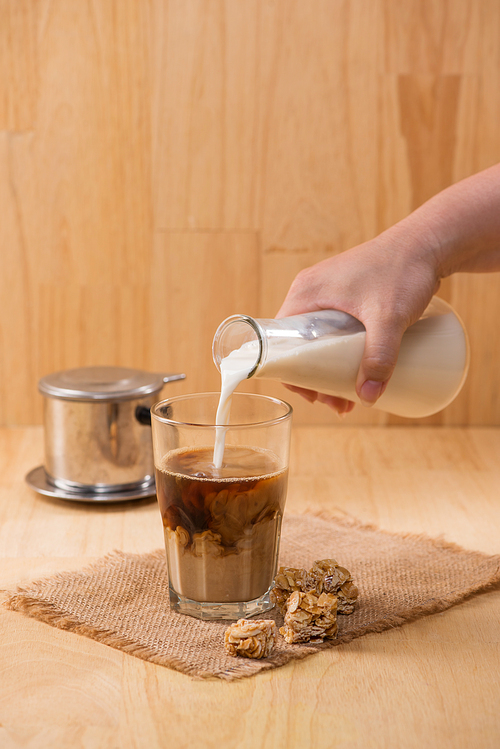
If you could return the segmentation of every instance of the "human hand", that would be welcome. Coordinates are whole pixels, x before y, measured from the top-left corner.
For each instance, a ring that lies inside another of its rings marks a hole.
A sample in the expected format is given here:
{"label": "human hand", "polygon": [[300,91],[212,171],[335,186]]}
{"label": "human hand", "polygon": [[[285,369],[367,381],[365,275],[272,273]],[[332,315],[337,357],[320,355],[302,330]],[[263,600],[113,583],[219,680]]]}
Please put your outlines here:
{"label": "human hand", "polygon": [[[500,272],[500,163],[444,189],[400,222],[372,240],[303,270],[295,279],[277,316],[282,317],[325,309],[337,309],[351,314],[363,323],[366,329],[366,343],[356,382],[356,391],[361,403],[372,406],[384,391],[395,367],[403,334],[410,325],[417,321],[438,289],[441,279],[457,272]],[[291,387],[311,401],[320,400],[343,414],[352,409],[353,405],[350,401]]]}
{"label": "human hand", "polygon": [[[396,226],[375,239],[323,261],[300,272],[294,281],[276,317],[283,317],[325,309],[335,309],[347,312],[362,322],[366,329],[366,343],[356,382],[356,392],[363,405],[372,406],[383,393],[395,367],[402,336],[406,329],[419,319],[439,285],[431,237],[416,239],[422,246],[422,251],[415,251],[415,238],[407,236]],[[288,385],[290,390],[297,392],[311,402],[318,401],[327,404],[342,415],[351,411],[355,404],[350,401]]]}

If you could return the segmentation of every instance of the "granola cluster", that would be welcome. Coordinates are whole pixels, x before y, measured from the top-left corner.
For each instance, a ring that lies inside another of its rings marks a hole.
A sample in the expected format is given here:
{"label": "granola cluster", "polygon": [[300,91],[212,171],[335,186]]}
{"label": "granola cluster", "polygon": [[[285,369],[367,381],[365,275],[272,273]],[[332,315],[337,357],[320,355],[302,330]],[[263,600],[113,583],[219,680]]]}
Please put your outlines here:
{"label": "granola cluster", "polygon": [[240,619],[226,630],[224,640],[225,648],[229,655],[234,656],[240,655],[249,658],[259,659],[270,656],[276,642],[277,636],[277,629],[274,620],[250,620]]}
{"label": "granola cluster", "polygon": [[337,634],[337,597],[331,593],[323,592],[319,594],[313,591],[305,592],[294,591],[287,600],[283,627],[279,630],[285,639],[287,643],[307,642],[313,639],[334,639]]}
{"label": "granola cluster", "polygon": [[352,614],[359,593],[348,570],[341,566],[333,559],[317,560],[309,570],[281,566],[275,578],[275,586],[271,592],[271,599],[279,608],[282,614],[285,615],[287,602],[292,593],[296,591],[303,592],[313,592],[319,596],[323,593],[332,594],[337,598],[337,614]]}
{"label": "granola cluster", "polygon": [[[287,567],[281,567],[276,575],[274,588],[271,592],[271,600],[277,605],[284,617],[284,626],[279,629],[287,643],[308,642],[312,640],[334,639],[337,635],[337,614],[352,614],[358,595],[358,590],[348,570],[341,566],[333,559],[317,560],[309,570]],[[225,630],[225,647],[230,655],[240,655],[251,658],[268,657],[272,652],[277,636],[276,624],[271,620],[246,620],[242,619]]]}

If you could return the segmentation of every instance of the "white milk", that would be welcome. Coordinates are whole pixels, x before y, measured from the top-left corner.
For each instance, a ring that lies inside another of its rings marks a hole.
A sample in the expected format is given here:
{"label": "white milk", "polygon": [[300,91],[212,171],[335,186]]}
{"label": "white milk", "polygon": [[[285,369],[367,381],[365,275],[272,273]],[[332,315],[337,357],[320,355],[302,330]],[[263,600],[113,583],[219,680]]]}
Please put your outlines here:
{"label": "white milk", "polygon": [[232,395],[238,385],[247,378],[255,363],[257,351],[249,357],[244,354],[239,357],[240,348],[221,361],[221,393],[216,415],[216,426],[217,424],[213,462],[216,469],[221,468],[223,459],[226,429],[223,427],[229,423]]}
{"label": "white milk", "polygon": [[[460,320],[442,300],[434,299],[431,306],[435,314],[425,315],[404,333],[395,370],[383,395],[376,403],[376,408],[403,417],[420,418],[436,413],[449,404],[459,392],[466,376],[468,364],[468,349],[467,338]],[[342,335],[327,335],[312,339],[292,337],[274,338],[268,344],[266,359],[259,364],[254,376],[273,380],[360,402],[355,389],[356,379],[364,348],[365,331]],[[216,424],[228,424],[232,393],[254,368],[259,356],[259,342],[255,340],[246,343],[223,359],[220,364],[222,380],[221,394]],[[214,464],[221,467],[224,448],[224,429],[218,434],[214,454]]]}

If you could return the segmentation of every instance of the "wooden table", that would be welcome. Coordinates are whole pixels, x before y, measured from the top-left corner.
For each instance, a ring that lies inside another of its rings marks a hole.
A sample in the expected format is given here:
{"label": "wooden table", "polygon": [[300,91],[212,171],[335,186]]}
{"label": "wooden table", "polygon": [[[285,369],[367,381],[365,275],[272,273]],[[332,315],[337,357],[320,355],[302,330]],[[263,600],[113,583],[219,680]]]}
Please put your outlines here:
{"label": "wooden table", "polygon": [[[500,745],[500,590],[495,590],[439,614],[382,634],[373,634],[276,670],[236,682],[202,681],[148,663],[92,641],[0,608],[0,747],[87,748],[145,747],[302,748],[348,747],[402,749],[408,747],[497,749]],[[292,471],[287,510],[294,513],[310,508],[342,512],[390,530],[421,532],[489,553],[500,553],[500,429],[419,427],[363,428],[343,426],[296,428],[293,436]],[[0,586],[5,589],[57,571],[78,568],[114,549],[140,553],[163,546],[161,524],[155,501],[98,507],[47,499],[36,494],[24,484],[24,473],[42,462],[42,431],[34,427],[0,430]]]}

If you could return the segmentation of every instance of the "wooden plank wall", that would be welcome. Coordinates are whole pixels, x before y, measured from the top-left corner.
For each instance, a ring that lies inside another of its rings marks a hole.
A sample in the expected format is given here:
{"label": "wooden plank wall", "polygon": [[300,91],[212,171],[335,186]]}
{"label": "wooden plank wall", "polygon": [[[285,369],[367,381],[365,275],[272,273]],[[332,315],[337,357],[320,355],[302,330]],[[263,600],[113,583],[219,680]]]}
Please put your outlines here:
{"label": "wooden plank wall", "polygon": [[[42,403],[35,387],[40,376],[59,369],[92,364],[118,364],[156,370],[185,371],[189,378],[168,393],[218,389],[218,376],[211,360],[211,340],[219,321],[236,312],[273,317],[297,270],[369,238],[408,213],[440,189],[500,160],[500,0],[0,0],[0,423],[9,425],[39,423]],[[473,364],[466,387],[454,404],[426,424],[500,424],[500,274],[457,277],[445,283],[440,293],[457,307],[470,332]],[[291,396],[298,422],[308,423],[336,422],[330,412]],[[403,422],[359,407],[346,421],[380,425]],[[281,386],[260,383],[261,391],[285,394]]]}

